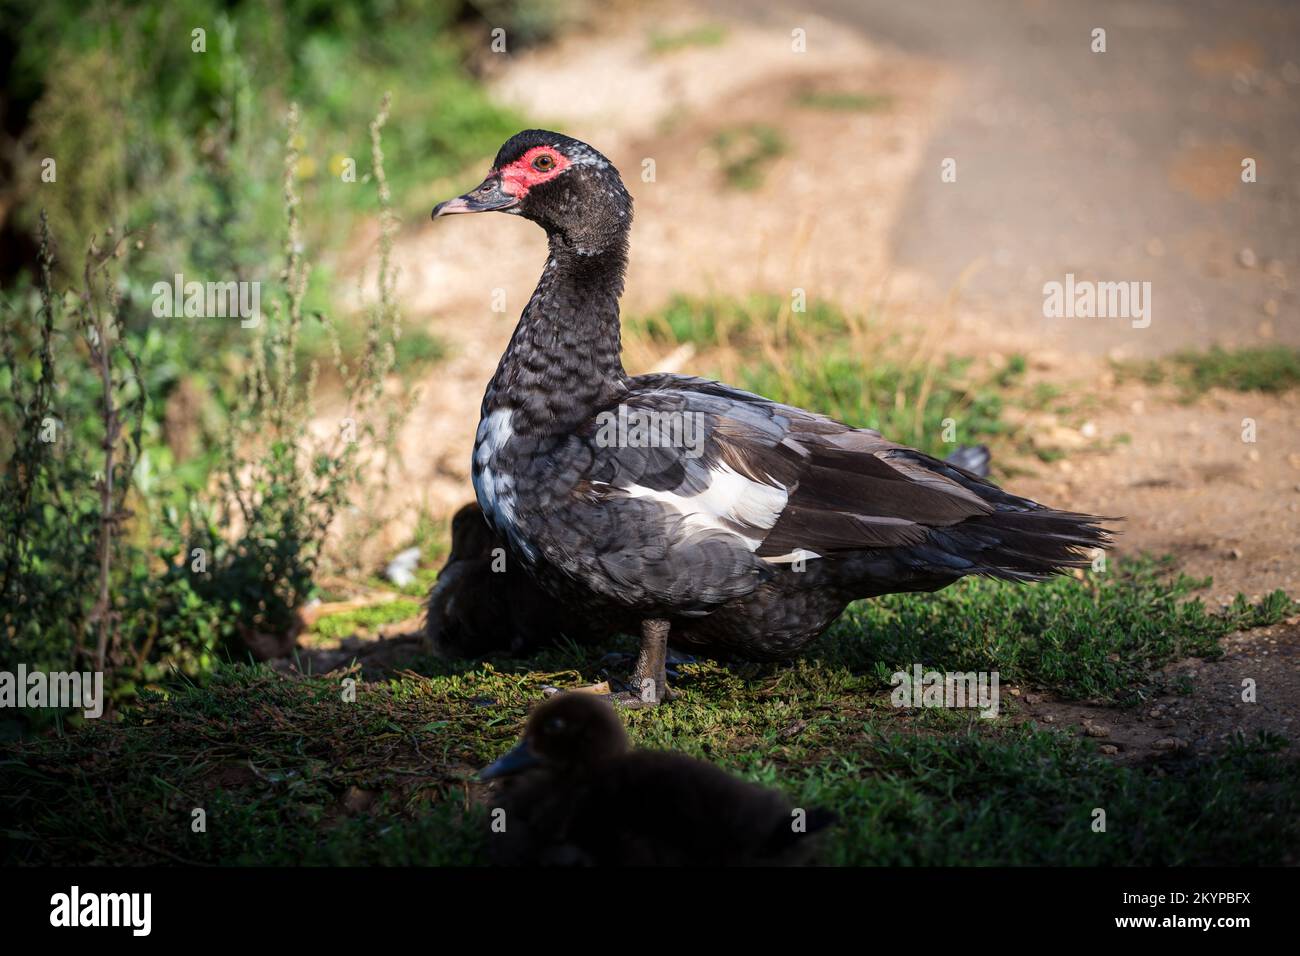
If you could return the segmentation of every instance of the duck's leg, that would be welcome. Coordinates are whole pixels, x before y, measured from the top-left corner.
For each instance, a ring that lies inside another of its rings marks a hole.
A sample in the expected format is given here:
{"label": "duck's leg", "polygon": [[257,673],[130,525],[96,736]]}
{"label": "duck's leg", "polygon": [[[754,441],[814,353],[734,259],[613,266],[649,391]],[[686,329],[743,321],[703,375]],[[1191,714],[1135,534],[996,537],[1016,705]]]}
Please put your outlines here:
{"label": "duck's leg", "polygon": [[[642,644],[636,656],[621,652],[608,653],[601,661],[602,668],[610,675],[607,679],[594,684],[574,688],[544,687],[543,692],[547,697],[564,692],[593,694],[609,698],[614,703],[630,707],[650,706],[677,697],[676,693],[667,682],[668,678],[677,679],[680,675],[677,669],[680,665],[696,663],[696,658],[689,654],[672,652],[666,645],[671,623],[665,620],[645,621],[642,626]],[[623,668],[634,667],[630,677],[626,680],[613,676],[613,672],[629,673]]]}
{"label": "duck's leg", "polygon": [[[670,623],[667,619],[649,619],[641,622],[641,644],[630,679],[626,682],[612,678],[598,684],[570,689],[570,692],[593,693],[608,697],[615,704],[629,708],[652,707],[676,697],[667,684],[667,648]],[[558,688],[547,687],[543,691],[549,696],[562,691]],[[627,688],[613,693],[610,685]]]}
{"label": "duck's leg", "polygon": [[641,641],[639,653],[632,674],[633,689],[639,690],[640,700],[647,704],[658,704],[669,699],[666,670],[667,648],[670,623],[667,619],[648,619],[641,622]]}

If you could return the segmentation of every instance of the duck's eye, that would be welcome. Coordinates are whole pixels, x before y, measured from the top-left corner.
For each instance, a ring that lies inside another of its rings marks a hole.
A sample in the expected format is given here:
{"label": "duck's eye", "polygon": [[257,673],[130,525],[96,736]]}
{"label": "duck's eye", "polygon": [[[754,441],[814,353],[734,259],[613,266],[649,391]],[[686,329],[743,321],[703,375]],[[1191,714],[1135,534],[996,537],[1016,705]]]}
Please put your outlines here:
{"label": "duck's eye", "polygon": [[556,161],[550,154],[542,153],[535,157],[532,163],[533,168],[541,172],[547,172],[554,168]]}

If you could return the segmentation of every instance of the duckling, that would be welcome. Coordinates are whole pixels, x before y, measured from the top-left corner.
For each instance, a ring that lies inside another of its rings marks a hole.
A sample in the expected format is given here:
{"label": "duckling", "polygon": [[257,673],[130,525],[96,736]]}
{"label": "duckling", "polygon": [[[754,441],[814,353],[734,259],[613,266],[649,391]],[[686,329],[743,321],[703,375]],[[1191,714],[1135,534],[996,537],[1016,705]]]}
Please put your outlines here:
{"label": "duckling", "polygon": [[491,528],[477,502],[460,507],[452,519],[452,549],[426,600],[425,641],[430,650],[449,658],[481,659],[497,652],[521,656],[555,643],[564,635],[582,644],[612,637],[613,631],[596,627],[594,621],[567,613],[560,603],[541,590],[507,551],[505,541]]}
{"label": "duckling", "polygon": [[706,762],[672,752],[632,749],[621,721],[606,698],[584,693],[565,693],[544,702],[529,717],[521,743],[480,773],[481,780],[503,780],[498,805],[504,812],[505,831],[492,833],[492,861],[504,865],[667,865],[671,866],[790,865],[806,861],[815,835],[835,822],[834,815],[820,808],[795,808],[784,795],[739,779]]}

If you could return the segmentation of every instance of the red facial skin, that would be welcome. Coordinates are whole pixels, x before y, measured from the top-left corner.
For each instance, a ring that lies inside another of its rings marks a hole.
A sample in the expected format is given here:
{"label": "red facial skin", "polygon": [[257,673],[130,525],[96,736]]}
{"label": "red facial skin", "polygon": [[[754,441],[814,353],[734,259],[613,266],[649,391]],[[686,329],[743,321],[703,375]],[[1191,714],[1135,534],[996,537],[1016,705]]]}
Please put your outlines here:
{"label": "red facial skin", "polygon": [[[523,199],[533,187],[553,179],[571,165],[570,160],[558,151],[548,146],[538,146],[530,149],[514,162],[496,171],[500,178],[502,190],[510,195]],[[547,171],[539,171],[532,165],[538,156],[544,154],[549,155],[555,164]]]}

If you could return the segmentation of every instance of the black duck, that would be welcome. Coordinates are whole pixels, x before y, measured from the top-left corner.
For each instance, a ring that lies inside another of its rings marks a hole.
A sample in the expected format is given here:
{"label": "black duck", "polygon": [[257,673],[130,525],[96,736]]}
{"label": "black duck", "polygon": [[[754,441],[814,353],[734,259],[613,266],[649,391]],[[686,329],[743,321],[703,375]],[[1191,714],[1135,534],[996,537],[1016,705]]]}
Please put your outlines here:
{"label": "black duck", "polygon": [[852,600],[895,592],[936,590],[970,574],[1027,582],[1088,563],[1090,550],[1108,545],[1108,534],[1092,516],[1059,511],[1006,492],[966,470],[821,415],[704,379],[672,374],[628,376],[621,363],[619,303],[628,256],[633,204],[615,167],[593,147],[558,133],[528,129],[505,142],[483,184],[434,208],[433,217],[493,210],[530,219],[544,228],[550,246],[547,264],[483,399],[472,464],[475,493],[489,521],[538,586],[600,630],[640,628],[642,645],[633,680],[651,703],[666,698],[664,659],[668,634],[683,649],[721,648],[751,659],[787,658],[822,633]]}

